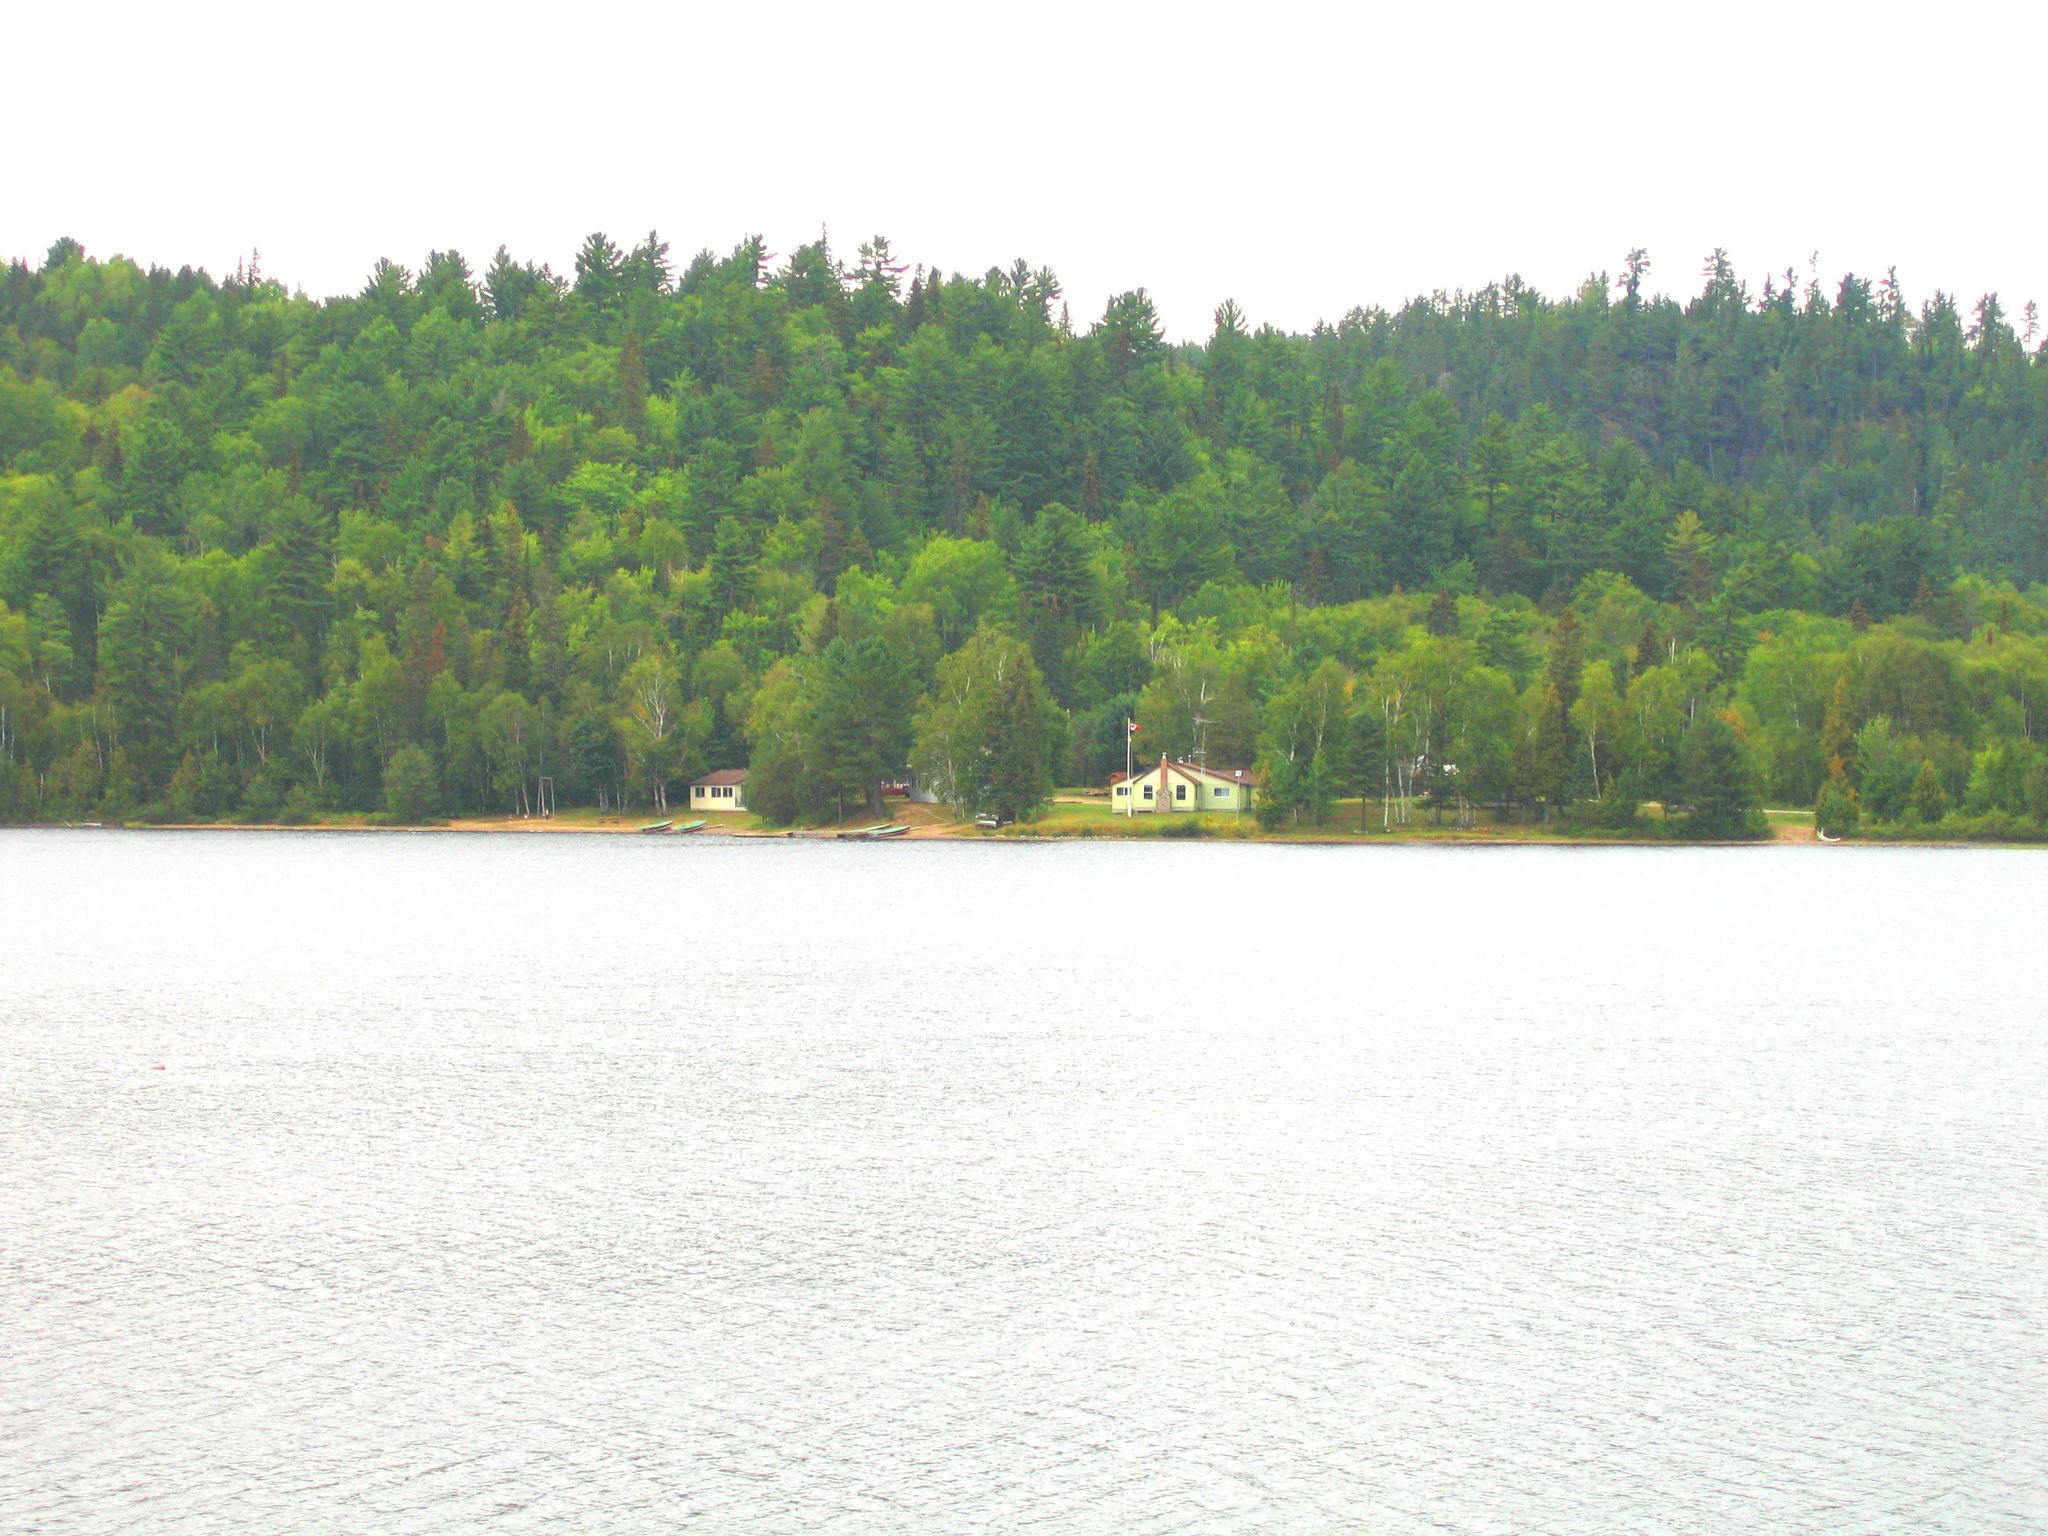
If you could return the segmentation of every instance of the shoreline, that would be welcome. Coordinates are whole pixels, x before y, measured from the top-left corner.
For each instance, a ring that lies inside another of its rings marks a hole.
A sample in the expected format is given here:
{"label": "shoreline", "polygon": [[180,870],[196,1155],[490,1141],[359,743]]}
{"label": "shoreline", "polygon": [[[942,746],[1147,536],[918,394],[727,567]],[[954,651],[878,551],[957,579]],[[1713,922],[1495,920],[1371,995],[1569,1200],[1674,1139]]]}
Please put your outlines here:
{"label": "shoreline", "polygon": [[[2042,849],[2046,844],[2025,842],[1851,837],[1823,843],[1809,824],[1773,822],[1773,836],[1753,839],[1687,840],[1638,837],[1589,837],[1548,834],[1533,826],[1524,833],[1494,829],[1349,833],[1267,831],[1235,825],[1225,832],[1174,835],[1152,830],[1094,828],[1039,831],[1026,826],[995,831],[932,817],[912,825],[910,832],[888,842],[939,841],[1018,846],[1109,841],[1354,848],[1388,847],[1597,849],[1602,848],[1821,848]],[[643,832],[637,823],[577,819],[457,817],[444,822],[394,825],[333,821],[298,824],[214,822],[168,823],[0,823],[0,831],[41,831],[419,834],[674,837],[678,834]],[[682,837],[709,837],[722,840],[852,842],[845,827],[787,828],[715,825]]]}

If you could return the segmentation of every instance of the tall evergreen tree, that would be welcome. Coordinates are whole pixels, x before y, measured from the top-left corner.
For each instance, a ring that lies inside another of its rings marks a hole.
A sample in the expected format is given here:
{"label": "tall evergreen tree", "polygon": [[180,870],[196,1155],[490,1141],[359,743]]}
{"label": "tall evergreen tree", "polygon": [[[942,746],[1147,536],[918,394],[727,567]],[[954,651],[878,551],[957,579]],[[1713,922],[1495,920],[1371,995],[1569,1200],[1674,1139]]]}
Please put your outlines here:
{"label": "tall evergreen tree", "polygon": [[1698,711],[1682,742],[1681,755],[1682,792],[1687,809],[1686,828],[1692,836],[1719,839],[1751,836],[1760,808],[1753,767],[1734,730],[1717,710]]}

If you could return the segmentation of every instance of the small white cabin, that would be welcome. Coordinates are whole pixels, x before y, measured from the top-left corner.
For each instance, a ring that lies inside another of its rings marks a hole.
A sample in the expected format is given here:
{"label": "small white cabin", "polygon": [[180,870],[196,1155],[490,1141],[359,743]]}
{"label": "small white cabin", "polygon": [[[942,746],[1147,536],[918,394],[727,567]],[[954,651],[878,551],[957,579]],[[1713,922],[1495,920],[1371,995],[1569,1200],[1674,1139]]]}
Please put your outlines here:
{"label": "small white cabin", "polygon": [[742,811],[746,809],[744,791],[749,772],[746,768],[717,770],[692,783],[689,789],[689,808],[693,811]]}

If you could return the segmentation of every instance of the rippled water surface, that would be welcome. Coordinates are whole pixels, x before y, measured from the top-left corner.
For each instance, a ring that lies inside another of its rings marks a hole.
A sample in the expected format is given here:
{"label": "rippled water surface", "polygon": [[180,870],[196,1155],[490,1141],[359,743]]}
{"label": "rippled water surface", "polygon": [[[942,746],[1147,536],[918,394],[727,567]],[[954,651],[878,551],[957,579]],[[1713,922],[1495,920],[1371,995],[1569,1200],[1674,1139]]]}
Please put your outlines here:
{"label": "rippled water surface", "polygon": [[1869,850],[1596,851],[741,843],[682,839],[0,832],[0,1529],[62,1532],[511,1530],[1276,1532],[2021,1532],[2048,1528],[2048,1029],[2043,1029],[2048,855]]}

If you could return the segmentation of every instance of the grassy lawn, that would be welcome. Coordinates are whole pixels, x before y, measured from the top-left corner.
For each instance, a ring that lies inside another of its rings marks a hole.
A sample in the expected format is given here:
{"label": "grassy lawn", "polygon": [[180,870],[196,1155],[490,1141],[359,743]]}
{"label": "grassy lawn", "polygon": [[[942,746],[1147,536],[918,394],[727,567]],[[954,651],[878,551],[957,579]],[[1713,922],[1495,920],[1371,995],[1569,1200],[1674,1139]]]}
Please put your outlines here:
{"label": "grassy lawn", "polygon": [[1564,841],[1555,830],[1530,822],[1497,823],[1491,812],[1474,809],[1470,828],[1459,828],[1449,812],[1440,826],[1428,810],[1412,809],[1409,823],[1382,830],[1380,803],[1375,799],[1368,808],[1367,831],[1360,832],[1358,799],[1341,800],[1321,827],[1302,823],[1264,830],[1251,813],[1149,814],[1126,815],[1113,810],[1106,798],[1062,790],[1051,806],[1034,821],[979,835],[1021,838],[1044,837],[1192,837],[1207,840],[1244,840],[1313,842],[1424,839],[1449,842]]}
{"label": "grassy lawn", "polygon": [[701,819],[706,822],[705,832],[753,831],[763,826],[762,818],[750,811],[739,810],[683,809],[671,814],[679,824]]}

